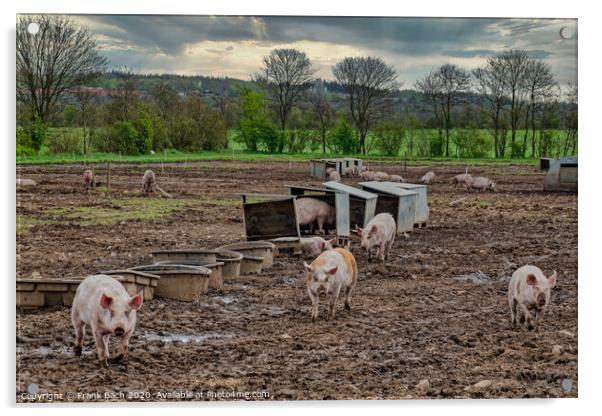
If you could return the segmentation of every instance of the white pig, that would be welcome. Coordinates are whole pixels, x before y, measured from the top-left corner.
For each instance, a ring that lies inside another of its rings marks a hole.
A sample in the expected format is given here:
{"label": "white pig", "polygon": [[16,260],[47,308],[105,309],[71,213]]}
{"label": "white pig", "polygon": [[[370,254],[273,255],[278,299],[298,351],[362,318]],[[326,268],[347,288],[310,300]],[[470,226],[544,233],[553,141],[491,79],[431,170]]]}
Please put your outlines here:
{"label": "white pig", "polygon": [[127,357],[129,340],[134,333],[137,317],[136,315],[142,304],[143,300],[142,292],[134,296],[129,296],[122,284],[112,277],[105,275],[94,275],[85,278],[78,287],[73,302],[71,313],[72,321],[75,331],[76,344],[75,351],[76,356],[81,355],[86,325],[89,325],[96,345],[98,359],[101,365],[107,366],[109,356],[108,345],[111,334],[122,338],[114,360],[118,361]]}
{"label": "white pig", "polygon": [[454,186],[458,184],[467,184],[467,182],[473,179],[473,175],[466,173],[462,174],[461,174],[454,176],[451,180],[451,182]]}
{"label": "white pig", "polygon": [[365,180],[372,181],[376,179],[375,176],[376,172],[365,170],[360,173],[360,179]]}
{"label": "white pig", "polygon": [[435,173],[432,171],[428,171],[421,179],[421,181],[425,184],[433,184],[435,181]]}
{"label": "white pig", "polygon": [[326,177],[327,176],[329,176],[331,172],[333,172],[337,170],[333,167],[327,167],[325,170]]}
{"label": "white pig", "polygon": [[386,258],[388,259],[390,250],[394,242],[396,234],[396,226],[395,221],[389,213],[380,213],[371,219],[365,227],[365,228],[356,227],[355,231],[362,237],[361,243],[361,247],[366,249],[367,251],[368,260],[371,260],[372,249],[377,248],[377,255],[380,259],[384,268]]}
{"label": "white pig", "polygon": [[351,166],[347,168],[346,168],[344,172],[346,176],[357,176],[359,172],[356,166]]}
{"label": "white pig", "polygon": [[378,181],[385,181],[389,180],[389,176],[390,177],[388,173],[380,171],[378,171],[374,173],[374,179]]}
{"label": "white pig", "polygon": [[403,178],[399,175],[391,175],[390,174],[389,181],[394,182],[405,182]]}
{"label": "white pig", "polygon": [[470,189],[474,189],[479,191],[488,190],[495,192],[495,182],[485,177],[476,177],[469,179],[465,182],[466,186],[466,191],[470,191]]}
{"label": "white pig", "polygon": [[341,181],[341,177],[339,173],[335,170],[332,170],[334,171],[330,172],[328,179],[331,181],[339,182]]}
{"label": "white pig", "polygon": [[300,240],[301,248],[304,253],[308,253],[312,255],[312,256],[316,256],[326,250],[332,250],[333,248],[332,244],[336,241],[336,237],[330,240],[326,240],[318,236],[312,237],[302,237]]}
{"label": "white pig", "polygon": [[83,183],[86,190],[89,192],[90,188],[94,187],[96,183],[95,176],[92,170],[85,170],[83,173]]}
{"label": "white pig", "polygon": [[149,169],[145,171],[145,172],[142,179],[143,193],[146,194],[152,194],[155,189],[156,185],[156,181],[154,172]]}
{"label": "white pig", "polygon": [[528,330],[537,329],[540,322],[544,315],[550,300],[550,294],[551,290],[556,284],[557,273],[555,271],[547,278],[538,267],[530,265],[525,265],[516,270],[513,274],[508,287],[508,298],[511,315],[511,323],[515,327],[526,323]]}
{"label": "white pig", "polygon": [[343,291],[345,298],[345,308],[350,310],[350,295],[357,281],[358,273],[356,261],[352,253],[345,249],[341,248],[326,251],[318,256],[310,265],[304,262],[306,273],[307,292],[312,302],[311,320],[314,321],[318,318],[318,303],[320,294],[325,292],[329,306],[328,321],[334,317],[336,305],[340,292]]}
{"label": "white pig", "polygon": [[335,221],[335,210],[332,206],[325,202],[311,197],[305,197],[296,199],[298,223],[301,226],[306,225],[310,225],[310,230],[313,234],[313,224],[317,221],[319,233],[325,234],[323,226],[325,224],[333,224]]}

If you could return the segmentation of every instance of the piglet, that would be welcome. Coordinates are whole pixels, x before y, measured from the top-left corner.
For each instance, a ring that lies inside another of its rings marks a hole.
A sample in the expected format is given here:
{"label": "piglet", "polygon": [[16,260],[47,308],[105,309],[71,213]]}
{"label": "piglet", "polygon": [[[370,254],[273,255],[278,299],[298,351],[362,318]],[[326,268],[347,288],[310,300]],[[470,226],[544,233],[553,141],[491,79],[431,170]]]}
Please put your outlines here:
{"label": "piglet", "polygon": [[425,184],[433,184],[435,181],[435,173],[432,171],[428,171],[421,179],[421,181]]}
{"label": "piglet", "polygon": [[356,166],[349,166],[351,167],[347,167],[344,172],[346,176],[356,176],[359,174],[358,170]]}
{"label": "piglet", "polygon": [[465,182],[466,186],[466,191],[470,191],[472,188],[479,191],[490,190],[495,193],[495,182],[485,177],[475,177],[469,179]]}
{"label": "piglet", "polygon": [[105,275],[94,275],[85,278],[78,287],[73,302],[71,313],[72,323],[74,327],[76,341],[75,352],[76,356],[81,356],[86,325],[89,325],[96,345],[98,359],[101,365],[108,366],[109,350],[108,352],[109,337],[113,335],[121,338],[117,354],[113,360],[118,361],[127,357],[129,341],[134,332],[137,318],[137,312],[141,307],[143,300],[142,292],[134,296],[130,296],[120,282],[112,277]]}
{"label": "piglet", "polygon": [[389,258],[389,253],[394,242],[396,234],[396,226],[395,221],[389,213],[380,213],[372,218],[364,228],[356,227],[355,232],[362,236],[361,247],[367,250],[368,259],[370,262],[373,249],[377,249],[377,255],[380,259],[384,269],[385,263],[385,258]]}
{"label": "piglet", "polygon": [[529,330],[537,329],[549,303],[551,290],[556,284],[557,273],[555,271],[547,278],[538,267],[530,265],[525,265],[518,269],[514,272],[510,281],[508,289],[508,298],[511,316],[511,322],[514,327],[525,324]]}
{"label": "piglet", "polygon": [[473,178],[474,177],[470,174],[466,173],[462,174],[456,175],[451,179],[451,182],[454,186],[458,184],[465,184],[465,186],[469,180],[470,182]]}
{"label": "piglet", "polygon": [[96,185],[95,175],[94,174],[92,170],[85,170],[83,173],[83,183],[86,190],[88,191],[93,187]]}
{"label": "piglet", "polygon": [[335,170],[331,171],[328,178],[330,181],[341,182],[341,177],[339,173]]}
{"label": "piglet", "polygon": [[321,234],[325,234],[324,227],[323,229],[324,224],[334,224],[335,220],[335,208],[324,201],[315,198],[307,197],[296,199],[298,223],[300,226],[309,225],[310,227],[310,232],[313,232],[313,224],[317,222],[319,231]]}
{"label": "piglet", "polygon": [[356,261],[352,253],[345,249],[341,248],[326,251],[318,256],[310,265],[304,262],[306,277],[307,291],[312,303],[311,318],[314,322],[318,317],[318,307],[319,297],[321,293],[325,293],[329,305],[328,320],[332,319],[335,314],[336,303],[341,292],[343,292],[345,297],[345,308],[350,310],[350,295],[357,281],[358,273]]}
{"label": "piglet", "polygon": [[389,181],[394,182],[398,182],[400,183],[405,182],[403,178],[399,175],[390,175],[389,180]]}
{"label": "piglet", "polygon": [[332,244],[335,242],[336,238],[330,240],[326,240],[321,237],[315,236],[313,237],[302,237],[300,240],[301,248],[303,252],[316,256],[327,250],[332,250],[333,248]]}

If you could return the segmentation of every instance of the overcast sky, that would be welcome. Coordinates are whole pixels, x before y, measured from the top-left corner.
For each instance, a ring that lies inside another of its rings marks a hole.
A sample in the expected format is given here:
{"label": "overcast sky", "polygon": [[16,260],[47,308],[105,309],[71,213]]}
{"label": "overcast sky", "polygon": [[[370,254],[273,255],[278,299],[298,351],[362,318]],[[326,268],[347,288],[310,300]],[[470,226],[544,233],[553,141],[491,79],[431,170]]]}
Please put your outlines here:
{"label": "overcast sky", "polygon": [[[483,64],[486,58],[509,48],[521,48],[549,63],[561,85],[577,82],[577,21],[569,19],[480,19],[321,17],[296,17],[172,16],[81,15],[73,17],[96,34],[104,55],[109,59],[111,68],[130,67],[134,72],[222,76],[246,79],[260,67],[262,58],[274,48],[295,48],[307,53],[321,78],[332,79],[332,65],[345,56],[379,56],[396,68],[405,88],[413,87],[415,80],[427,74],[432,68],[447,63],[453,63],[468,69],[473,69]],[[564,39],[559,32],[565,27],[564,34],[572,35],[571,39]]]}

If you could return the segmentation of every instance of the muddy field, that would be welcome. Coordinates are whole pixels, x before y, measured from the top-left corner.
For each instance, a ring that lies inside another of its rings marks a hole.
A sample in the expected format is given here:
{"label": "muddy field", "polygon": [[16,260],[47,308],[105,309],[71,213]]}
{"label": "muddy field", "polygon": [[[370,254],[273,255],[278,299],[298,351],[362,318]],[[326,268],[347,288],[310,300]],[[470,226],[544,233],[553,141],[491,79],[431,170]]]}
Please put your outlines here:
{"label": "muddy field", "polygon": [[[429,187],[430,227],[417,230],[408,238],[398,237],[392,251],[392,262],[384,274],[360,251],[357,235],[351,245],[361,271],[349,312],[340,303],[334,321],[324,321],[325,306],[322,302],[319,321],[311,323],[301,258],[278,257],[273,267],[258,275],[227,282],[222,291],[212,291],[196,304],[156,299],[143,304],[128,361],[102,370],[95,359],[93,339],[88,335],[82,360],[72,355],[73,333],[67,307],[17,312],[16,401],[29,401],[23,394],[34,383],[39,393],[53,393],[57,401],[154,400],[266,400],[577,397],[577,197],[573,194],[554,194],[542,192],[543,175],[533,166],[477,166],[470,173],[488,175],[498,183],[498,193],[466,193],[449,185],[449,178],[464,167],[436,166],[438,182]],[[104,186],[86,195],[81,184],[82,166],[18,166],[19,176],[36,180],[39,186],[17,191],[17,276],[79,277],[111,269],[120,269],[150,262],[150,251],[158,249],[215,247],[245,238],[238,192],[286,193],[285,184],[319,185],[320,181],[309,177],[307,163],[265,163],[205,162],[153,167],[161,187],[176,197],[172,200],[140,196],[140,180],[147,165],[113,165],[109,198],[104,166],[95,166]],[[506,291],[509,277],[520,264],[536,264],[548,275],[555,269],[559,272],[550,307],[539,332],[516,331],[510,328]],[[429,167],[379,166],[414,183]],[[451,207],[448,203],[467,197]]]}

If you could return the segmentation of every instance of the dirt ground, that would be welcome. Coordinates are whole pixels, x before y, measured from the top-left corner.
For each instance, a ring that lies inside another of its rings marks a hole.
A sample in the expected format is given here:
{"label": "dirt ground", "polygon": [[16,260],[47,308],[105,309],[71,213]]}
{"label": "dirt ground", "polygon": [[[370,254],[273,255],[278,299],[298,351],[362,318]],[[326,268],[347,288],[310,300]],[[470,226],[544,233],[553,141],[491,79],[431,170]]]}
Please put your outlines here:
{"label": "dirt ground", "polygon": [[[361,271],[349,312],[339,303],[335,320],[326,321],[323,302],[318,322],[311,323],[301,258],[278,257],[273,267],[258,275],[227,281],[222,291],[212,290],[200,302],[188,303],[156,299],[143,304],[128,361],[102,369],[96,360],[93,339],[88,335],[82,360],[73,356],[73,331],[68,308],[52,307],[31,311],[17,310],[16,401],[31,401],[25,392],[50,393],[55,401],[274,400],[577,397],[577,195],[542,192],[543,174],[534,166],[473,166],[470,173],[487,175],[497,181],[497,193],[467,193],[448,184],[450,177],[465,170],[458,166],[403,167],[371,163],[371,167],[402,175],[410,182],[416,182],[428,169],[437,172],[437,182],[429,187],[430,226],[396,239],[387,271],[381,274],[376,263],[369,263],[356,235],[351,245]],[[175,196],[174,200],[141,197],[140,180],[147,165],[112,165],[110,199],[104,187],[86,194],[81,187],[82,165],[18,166],[18,175],[38,181],[38,187],[17,190],[17,276],[79,277],[111,269],[120,269],[151,262],[150,252],[159,249],[215,247],[245,238],[238,192],[286,193],[285,184],[319,185],[320,181],[309,177],[307,163],[265,163],[207,162],[153,166],[161,187]],[[551,305],[538,333],[511,329],[506,295],[508,280],[514,270],[524,264],[536,264],[547,274],[558,270],[558,282],[552,293]],[[94,167],[106,188],[105,166]],[[416,387],[423,379],[428,380],[428,388]],[[150,206],[143,216],[136,212]],[[448,203],[466,197],[452,206]]]}

